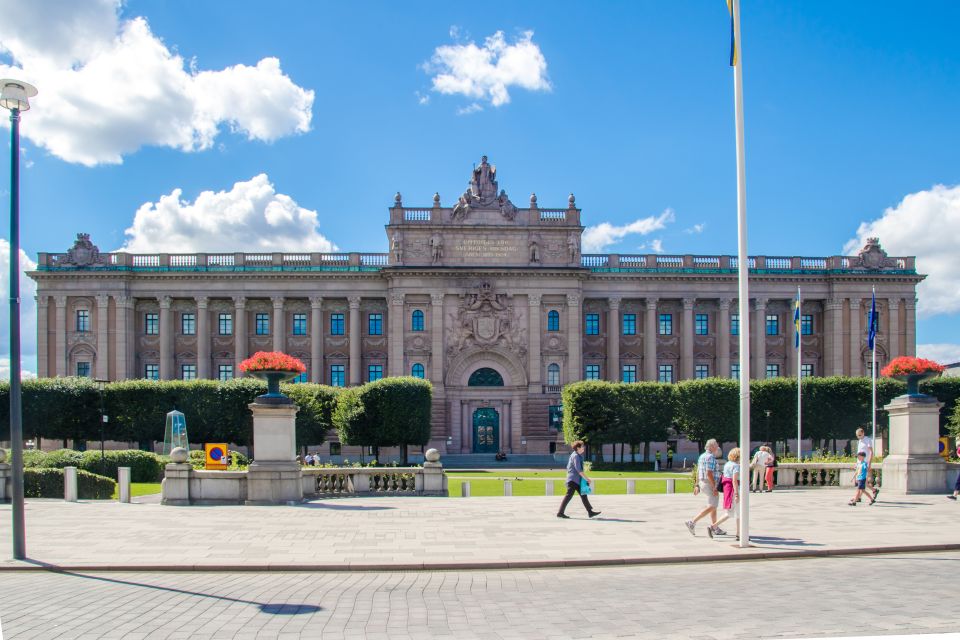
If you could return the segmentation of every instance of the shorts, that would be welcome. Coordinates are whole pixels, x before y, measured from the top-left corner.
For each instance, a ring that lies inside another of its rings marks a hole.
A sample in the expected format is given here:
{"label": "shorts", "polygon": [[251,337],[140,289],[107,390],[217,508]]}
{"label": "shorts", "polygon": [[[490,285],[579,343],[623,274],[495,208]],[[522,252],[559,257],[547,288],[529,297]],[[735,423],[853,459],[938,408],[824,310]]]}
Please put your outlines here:
{"label": "shorts", "polygon": [[734,501],[731,508],[726,510],[729,517],[734,520],[739,519],[739,501]]}
{"label": "shorts", "polygon": [[859,479],[857,480],[856,481],[856,485],[858,489],[863,490],[866,488],[866,479]]}
{"label": "shorts", "polygon": [[719,499],[720,497],[719,492],[715,494],[712,489],[710,483],[704,481],[700,481],[699,486],[701,495],[706,496],[706,501],[708,506],[715,508],[719,507]]}

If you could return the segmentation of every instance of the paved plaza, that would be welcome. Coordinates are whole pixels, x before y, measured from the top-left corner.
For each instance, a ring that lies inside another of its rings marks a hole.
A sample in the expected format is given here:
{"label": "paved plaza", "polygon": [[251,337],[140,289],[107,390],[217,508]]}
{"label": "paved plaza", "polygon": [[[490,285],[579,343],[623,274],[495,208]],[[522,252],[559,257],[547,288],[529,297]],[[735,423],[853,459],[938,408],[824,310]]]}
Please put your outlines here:
{"label": "paved plaza", "polygon": [[[321,500],[294,506],[207,506],[173,507],[150,503],[122,504],[108,501],[68,503],[56,500],[28,500],[26,511],[28,564],[0,560],[0,570],[46,563],[69,569],[267,569],[343,570],[492,568],[686,561],[699,558],[738,559],[781,555],[868,552],[875,550],[960,550],[956,526],[960,519],[960,505],[941,496],[883,496],[877,505],[847,506],[851,491],[825,488],[752,495],[752,546],[740,550],[731,536],[710,541],[702,524],[693,538],[682,524],[699,510],[704,500],[689,494],[594,496],[594,505],[604,513],[589,521],[577,499],[568,507],[569,521],[554,517],[560,497],[460,498],[371,497]],[[10,550],[9,505],[0,507],[0,549]],[[724,528],[733,533],[732,520]]]}
{"label": "paved plaza", "polygon": [[[395,572],[152,573],[146,572],[83,573],[13,572],[1,575],[0,617],[6,639],[187,639],[321,638],[340,639],[469,638],[530,640],[564,638],[780,638],[946,632],[956,630],[955,592],[960,552],[863,556],[781,561],[493,571]],[[751,614],[736,623],[733,607],[746,605]]]}

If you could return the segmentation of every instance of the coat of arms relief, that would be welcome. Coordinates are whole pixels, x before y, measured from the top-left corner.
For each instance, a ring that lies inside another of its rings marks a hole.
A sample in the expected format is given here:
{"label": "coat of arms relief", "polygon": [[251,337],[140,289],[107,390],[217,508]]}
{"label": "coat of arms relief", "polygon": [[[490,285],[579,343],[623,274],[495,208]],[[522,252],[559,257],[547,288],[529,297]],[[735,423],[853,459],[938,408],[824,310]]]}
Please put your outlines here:
{"label": "coat of arms relief", "polygon": [[495,292],[489,282],[481,282],[476,288],[461,297],[456,311],[450,314],[451,329],[448,333],[447,346],[448,355],[453,356],[466,349],[501,346],[522,356],[526,354],[526,331],[521,326],[521,316],[514,307],[512,297]]}

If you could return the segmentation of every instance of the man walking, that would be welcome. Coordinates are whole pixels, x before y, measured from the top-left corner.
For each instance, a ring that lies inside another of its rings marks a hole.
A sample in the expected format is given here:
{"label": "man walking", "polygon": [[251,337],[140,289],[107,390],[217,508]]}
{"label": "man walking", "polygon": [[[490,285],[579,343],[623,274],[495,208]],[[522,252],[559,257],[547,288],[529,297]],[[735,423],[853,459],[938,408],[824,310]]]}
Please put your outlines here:
{"label": "man walking", "polygon": [[698,459],[697,474],[698,483],[694,490],[705,497],[706,507],[697,514],[693,520],[689,520],[685,524],[690,533],[695,536],[695,526],[697,522],[706,516],[710,516],[711,523],[708,527],[707,534],[712,539],[714,534],[726,535],[717,525],[717,510],[719,503],[719,477],[717,459],[722,453],[716,439],[711,439],[706,442],[705,451]]}
{"label": "man walking", "polygon": [[569,517],[564,513],[567,506],[571,500],[574,492],[578,493],[590,519],[602,513],[593,510],[591,504],[581,488],[583,481],[592,489],[594,482],[584,474],[583,455],[585,449],[583,441],[577,440],[572,445],[573,451],[568,459],[566,481],[566,494],[563,499],[557,514],[558,518],[568,519]]}

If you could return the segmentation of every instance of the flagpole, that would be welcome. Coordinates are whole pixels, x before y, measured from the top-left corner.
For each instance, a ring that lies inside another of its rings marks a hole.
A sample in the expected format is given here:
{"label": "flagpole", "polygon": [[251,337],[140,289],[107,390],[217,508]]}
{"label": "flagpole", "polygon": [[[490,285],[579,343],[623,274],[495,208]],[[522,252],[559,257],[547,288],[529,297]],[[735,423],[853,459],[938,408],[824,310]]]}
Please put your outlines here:
{"label": "flagpole", "polygon": [[797,332],[796,340],[797,374],[797,457],[798,461],[802,460],[801,434],[802,420],[802,395],[801,391],[802,381],[802,340],[801,336],[802,318],[802,312],[801,291],[798,285],[797,292],[797,308],[796,313],[799,319],[799,325],[794,327]]}
{"label": "flagpole", "polygon": [[[876,336],[874,335],[872,350],[871,374],[872,382],[872,440],[873,456],[876,456],[876,418],[877,414],[876,401]],[[875,311],[875,285],[872,291],[873,297],[871,317],[871,324],[870,331],[875,331],[876,321],[874,317]]]}
{"label": "flagpole", "polygon": [[750,465],[745,461],[750,455],[750,327],[747,240],[743,106],[742,93],[742,66],[743,54],[740,35],[740,0],[732,0],[732,6],[735,51],[734,78],[737,168],[738,248],[738,299],[740,330],[739,345],[740,387],[740,446],[741,452],[740,485],[740,548],[749,548],[749,507]]}

